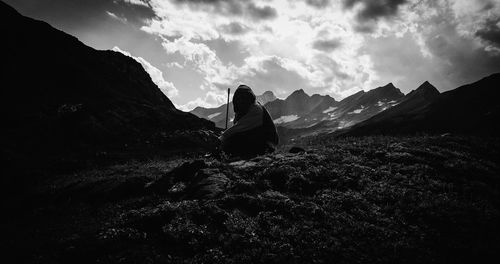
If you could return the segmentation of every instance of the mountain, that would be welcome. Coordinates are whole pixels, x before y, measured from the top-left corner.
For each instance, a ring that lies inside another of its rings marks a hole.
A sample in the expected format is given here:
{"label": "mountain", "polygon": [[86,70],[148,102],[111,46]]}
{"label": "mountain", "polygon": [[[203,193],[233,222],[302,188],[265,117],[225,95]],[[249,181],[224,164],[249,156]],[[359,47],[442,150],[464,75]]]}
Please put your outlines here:
{"label": "mountain", "polygon": [[416,89],[407,94],[401,101],[399,104],[376,115],[369,119],[354,126],[353,127],[352,132],[359,127],[365,126],[369,124],[374,124],[381,121],[396,118],[403,113],[415,111],[421,111],[422,108],[424,108],[436,98],[439,96],[439,92],[433,85],[426,81]]}
{"label": "mountain", "polygon": [[439,94],[435,88],[427,82],[407,95],[402,103],[395,107],[379,114],[340,133],[346,135],[401,134],[430,133],[443,133],[450,132],[464,134],[476,134],[497,135],[500,131],[500,108],[498,83],[500,83],[500,73],[497,73],[470,84]]}
{"label": "mountain", "polygon": [[387,84],[387,85],[373,89],[367,92],[361,91],[353,95],[346,98],[340,102],[338,109],[329,113],[332,118],[331,119],[334,123],[338,123],[337,128],[342,128],[347,127],[365,120],[379,113],[400,103],[400,101],[405,97],[403,93],[391,83]]}
{"label": "mountain", "polygon": [[[341,128],[348,127],[357,123],[365,120],[399,103],[405,95],[391,83],[384,86],[376,88],[367,92],[361,91],[343,99],[339,102],[327,95],[323,96],[317,94],[309,96],[302,90],[297,90],[284,100],[277,100],[266,105],[277,125],[287,128],[279,130],[284,132],[283,135],[295,135],[328,132],[334,131]],[[295,131],[290,131],[290,129],[298,129]]]}
{"label": "mountain", "polygon": [[289,127],[305,127],[309,123],[313,122],[313,119],[307,119],[307,116],[311,114],[313,111],[322,111],[338,103],[334,99],[327,95],[324,96],[316,94],[312,96],[308,95],[301,89],[295,91],[284,100],[279,99],[265,105],[271,116],[276,124]]}
{"label": "mountain", "polygon": [[264,105],[277,99],[277,98],[272,91],[267,91],[262,94],[257,96],[257,101]]}
{"label": "mountain", "polygon": [[417,100],[420,99],[426,101],[430,101],[437,97],[440,93],[434,86],[427,81],[426,81],[422,84],[416,89],[412,91],[405,96],[405,102],[409,99],[413,99]]}
{"label": "mountain", "polygon": [[[190,112],[191,113],[197,116],[211,121],[215,123],[217,127],[221,128],[225,128],[226,113],[227,109],[227,104],[224,104],[215,108],[211,108],[197,107]],[[260,95],[257,96],[257,101],[264,105],[277,99],[277,98],[272,91],[267,91]],[[232,123],[230,122],[234,117],[233,105],[232,100],[229,104],[229,113],[228,126],[230,127]]]}
{"label": "mountain", "polygon": [[3,157],[12,158],[34,156],[42,153],[44,157],[84,152],[92,155],[99,151],[118,150],[151,146],[160,146],[169,149],[180,141],[171,139],[189,130],[214,129],[213,123],[176,109],[170,100],[163,94],[140,64],[133,59],[117,52],[96,50],[85,45],[76,38],[52,27],[46,23],[23,16],[6,4],[0,2],[1,27],[3,36],[1,44],[3,65],[7,66],[2,69],[2,101],[0,109],[3,119],[3,127],[0,142]]}

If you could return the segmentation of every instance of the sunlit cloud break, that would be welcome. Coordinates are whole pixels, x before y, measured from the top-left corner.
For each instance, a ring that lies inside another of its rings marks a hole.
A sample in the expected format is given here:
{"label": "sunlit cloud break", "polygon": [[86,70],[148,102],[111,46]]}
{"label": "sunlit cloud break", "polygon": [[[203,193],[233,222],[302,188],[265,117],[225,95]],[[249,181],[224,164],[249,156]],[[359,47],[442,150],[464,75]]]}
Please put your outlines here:
{"label": "sunlit cloud break", "polygon": [[111,49],[116,46],[130,54],[142,63],[155,81],[177,106],[187,111],[197,106],[214,107],[227,101],[226,89],[235,87],[243,83],[253,88],[258,95],[269,90],[282,98],[299,89],[303,89],[309,94],[328,94],[339,100],[361,90],[369,90],[391,82],[406,93],[428,80],[441,91],[449,90],[500,70],[500,0],[492,0],[287,0],[89,0],[77,10],[79,17],[65,11],[72,6],[63,0],[51,0],[58,3],[49,10],[55,18],[64,18],[58,25],[83,40],[86,44],[103,49]]}
{"label": "sunlit cloud break", "polygon": [[[301,88],[311,93],[329,94],[339,99],[360,90],[368,90],[388,82],[394,82],[402,89],[408,91],[415,88],[420,82],[433,77],[441,89],[449,89],[461,82],[475,77],[466,76],[457,80],[452,72],[467,72],[467,63],[460,65],[450,65],[449,56],[444,58],[440,55],[443,50],[453,47],[455,53],[472,53],[471,62],[476,63],[485,58],[490,60],[497,59],[495,51],[499,47],[485,31],[494,35],[497,25],[490,29],[492,22],[500,17],[499,7],[497,3],[485,1],[364,1],[360,0],[328,1],[166,1],[151,0],[150,4],[157,17],[150,20],[141,28],[146,32],[161,36],[165,52],[180,55],[196,73],[202,76],[203,82],[200,86],[200,94],[213,93],[223,96],[225,87],[233,87],[242,81],[260,91],[272,90],[279,94],[285,94]],[[396,46],[410,40],[414,48],[400,59],[396,51],[384,51],[382,47],[391,41]],[[239,47],[232,51],[224,51],[210,45],[217,39]],[[407,64],[407,60],[419,62],[418,71],[398,72],[399,66]],[[223,100],[201,103],[207,95],[191,100],[190,107],[195,106],[194,102],[207,106],[221,104]],[[238,65],[232,61],[221,61],[227,52],[234,52],[233,57],[240,58],[244,63]],[[286,79],[293,79],[296,86],[292,86]],[[472,8],[475,12],[464,12],[464,8]],[[442,44],[434,44],[440,38],[444,39]],[[458,43],[465,42],[471,44],[461,47]],[[435,19],[441,19],[442,23],[434,24]],[[384,68],[393,68],[396,70],[387,72]],[[260,10],[261,15],[254,14],[255,10]],[[430,74],[431,69],[439,74]]]}

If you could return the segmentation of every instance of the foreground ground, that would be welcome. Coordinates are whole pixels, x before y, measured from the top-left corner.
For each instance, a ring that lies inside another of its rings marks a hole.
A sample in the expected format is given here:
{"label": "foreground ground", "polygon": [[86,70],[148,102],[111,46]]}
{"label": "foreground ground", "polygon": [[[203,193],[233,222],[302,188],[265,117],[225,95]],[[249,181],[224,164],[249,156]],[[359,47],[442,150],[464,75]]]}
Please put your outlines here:
{"label": "foreground ground", "polygon": [[22,262],[53,263],[472,263],[500,258],[500,142],[495,139],[468,138],[447,135],[443,136],[399,138],[391,137],[372,137],[309,142],[305,151],[293,154],[284,151],[250,160],[225,163],[209,157],[191,158],[184,157],[135,161],[48,178],[35,186],[30,193],[17,198],[10,220],[5,227],[7,248]]}

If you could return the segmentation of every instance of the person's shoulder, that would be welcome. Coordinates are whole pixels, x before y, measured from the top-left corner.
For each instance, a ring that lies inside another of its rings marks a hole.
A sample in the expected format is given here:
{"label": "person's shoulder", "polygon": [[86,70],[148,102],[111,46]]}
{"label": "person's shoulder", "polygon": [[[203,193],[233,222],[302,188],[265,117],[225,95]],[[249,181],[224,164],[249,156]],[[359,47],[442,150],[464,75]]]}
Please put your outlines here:
{"label": "person's shoulder", "polygon": [[261,112],[265,109],[264,106],[263,106],[259,103],[258,102],[254,104],[250,107],[250,111]]}
{"label": "person's shoulder", "polygon": [[257,107],[262,111],[267,111],[266,107],[259,102],[256,102],[255,106],[256,104],[256,108]]}

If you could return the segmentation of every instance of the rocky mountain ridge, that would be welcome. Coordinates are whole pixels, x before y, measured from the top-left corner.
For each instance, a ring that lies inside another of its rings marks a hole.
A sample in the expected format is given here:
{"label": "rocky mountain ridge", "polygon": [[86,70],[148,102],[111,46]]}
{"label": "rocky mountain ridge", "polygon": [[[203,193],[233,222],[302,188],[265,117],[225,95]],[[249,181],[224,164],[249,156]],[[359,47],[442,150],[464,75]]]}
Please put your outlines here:
{"label": "rocky mountain ridge", "polygon": [[[189,112],[197,116],[208,120],[214,122],[217,127],[221,128],[225,128],[226,113],[227,109],[227,103],[215,108],[197,107]],[[264,105],[277,99],[277,98],[272,91],[267,91],[262,94],[256,96],[258,102]],[[231,119],[232,121],[234,117],[233,104],[230,100],[229,106],[229,110],[228,127],[232,125]]]}
{"label": "rocky mountain ridge", "polygon": [[[46,23],[23,16],[6,4],[0,1],[0,16],[3,39],[1,43],[2,50],[7,51],[2,58],[5,65],[2,76],[2,100],[0,112],[4,118],[1,140],[2,154],[7,160],[30,159],[34,162],[41,162],[51,157],[58,158],[76,155],[92,156],[103,152],[137,150],[147,148],[173,149],[175,141],[178,147],[196,147],[209,139],[183,140],[172,140],[175,135],[194,133],[201,130],[211,131],[215,129],[213,123],[176,109],[170,100],[163,94],[140,64],[133,59],[117,52],[96,50],[85,45],[76,38],[52,27]],[[36,38],[36,46],[32,45]]]}
{"label": "rocky mountain ridge", "polygon": [[390,135],[424,133],[436,134],[441,133],[453,133],[498,136],[500,133],[500,105],[499,101],[500,91],[497,87],[500,82],[500,73],[496,73],[477,81],[440,94],[431,84],[425,83],[407,95],[405,99],[398,105],[350,128],[339,133],[346,135],[374,135],[379,134]]}

